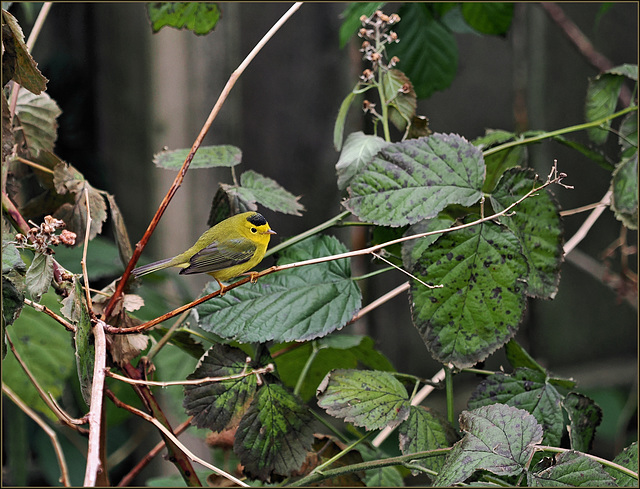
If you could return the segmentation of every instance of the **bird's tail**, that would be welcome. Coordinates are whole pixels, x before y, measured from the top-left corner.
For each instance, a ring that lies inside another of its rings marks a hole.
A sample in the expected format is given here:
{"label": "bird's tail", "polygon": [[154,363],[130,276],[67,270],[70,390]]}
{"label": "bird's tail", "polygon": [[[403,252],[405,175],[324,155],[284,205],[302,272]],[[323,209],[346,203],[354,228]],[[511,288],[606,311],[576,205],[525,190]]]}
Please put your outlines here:
{"label": "bird's tail", "polygon": [[135,277],[139,277],[171,266],[173,266],[169,264],[172,260],[172,258],[162,260],[158,261],[145,265],[136,268],[131,272]]}

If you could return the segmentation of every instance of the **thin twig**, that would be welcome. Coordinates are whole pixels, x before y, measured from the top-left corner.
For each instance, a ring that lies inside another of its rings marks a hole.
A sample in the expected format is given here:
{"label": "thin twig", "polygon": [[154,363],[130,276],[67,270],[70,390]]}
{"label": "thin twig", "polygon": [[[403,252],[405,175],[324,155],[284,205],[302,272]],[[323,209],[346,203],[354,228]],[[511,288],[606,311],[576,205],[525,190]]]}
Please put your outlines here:
{"label": "thin twig", "polygon": [[118,284],[114,293],[104,311],[104,316],[109,317],[118,299],[122,294],[132,270],[174,195],[180,187],[192,160],[233,87],[238,79],[246,68],[264,46],[280,28],[300,7],[302,3],[298,2],[293,5],[267,33],[232,74],[219,97],[206,121],[192,146],[190,151],[169,190],[165,196],[143,236],[136,246],[132,256]]}
{"label": "thin twig", "polygon": [[69,417],[64,411],[60,409],[56,402],[52,402],[51,396],[46,393],[28,367],[18,352],[13,343],[8,329],[5,332],[5,336],[10,348],[19,364],[42,399],[49,408],[63,423],[72,428],[81,431],[72,421],[68,421]]}
{"label": "thin twig", "polygon": [[[117,485],[119,487],[129,486],[133,480],[157,455],[167,444],[162,440],[142,458],[121,480]],[[174,432],[177,437],[179,435],[189,427],[192,417],[189,417],[188,419],[175,428]]]}
{"label": "thin twig", "polygon": [[106,375],[130,384],[166,387],[180,385],[197,385],[209,382],[221,382],[229,380],[239,379],[253,375],[259,375],[273,372],[275,368],[273,364],[268,364],[267,366],[260,368],[251,370],[237,374],[221,377],[206,377],[198,379],[174,381],[152,381],[132,379],[118,374],[106,369]]}
{"label": "thin twig", "polygon": [[184,453],[193,461],[200,464],[216,473],[217,474],[243,487],[250,487],[250,486],[230,474],[199,458],[190,451],[177,439],[175,435],[156,419],[148,414],[121,401],[109,390],[107,388],[107,394],[109,397],[117,406],[141,417],[155,426],[178,447]]}
{"label": "thin twig", "polygon": [[91,295],[89,283],[87,267],[86,266],[88,245],[92,220],[90,210],[90,206],[88,188],[86,185],[84,190],[87,212],[85,234],[82,259],[81,264],[83,274],[86,305],[90,317],[93,317],[93,313]]}
{"label": "thin twig", "polygon": [[[250,281],[254,282],[261,277],[279,271],[342,259],[371,254],[387,247],[407,241],[432,235],[449,233],[474,226],[497,219],[502,216],[510,214],[511,210],[525,200],[551,184],[558,184],[566,188],[573,188],[561,182],[567,175],[557,172],[557,162],[556,160],[546,181],[538,187],[533,188],[523,196],[504,209],[489,216],[484,217],[471,222],[439,230],[425,232],[403,237],[363,249],[317,258],[281,265],[273,266],[260,272],[251,272],[249,276],[225,287],[225,292]],[[118,328],[111,326],[107,326],[106,331],[111,334],[129,334],[142,332],[185,311],[211,299],[219,295],[220,289],[212,293],[202,297],[152,320],[137,326],[126,328]]]}
{"label": "thin twig", "polygon": [[564,252],[566,256],[581,242],[600,216],[604,211],[606,207],[610,202],[612,192],[610,189],[603,197],[600,202],[601,205],[595,208],[583,223],[578,230],[564,245]]}
{"label": "thin twig", "polygon": [[60,483],[67,487],[71,486],[66,462],[62,448],[58,440],[56,432],[36,413],[6,385],[3,382],[2,389],[3,393],[7,395],[23,412],[39,425],[51,440],[61,472]]}
{"label": "thin twig", "polygon": [[95,340],[95,358],[93,375],[92,380],[91,403],[88,415],[90,429],[87,458],[87,462],[84,481],[84,486],[93,487],[96,483],[99,471],[106,471],[107,467],[102,467],[100,448],[101,436],[101,428],[103,401],[105,382],[106,350],[106,341],[104,329],[105,324],[102,320],[98,320],[93,327],[93,332]]}
{"label": "thin twig", "polygon": [[428,284],[407,271],[396,265],[379,254],[372,252],[371,254],[375,257],[386,263],[396,269],[407,275],[413,279],[417,281],[428,288],[442,288],[443,284],[433,285]]}
{"label": "thin twig", "polygon": [[46,306],[30,300],[31,299],[24,298],[23,301],[26,305],[28,305],[32,307],[38,311],[46,314],[55,320],[62,325],[69,331],[74,333],[77,331],[77,327],[73,324],[69,322],[64,318],[60,316]]}

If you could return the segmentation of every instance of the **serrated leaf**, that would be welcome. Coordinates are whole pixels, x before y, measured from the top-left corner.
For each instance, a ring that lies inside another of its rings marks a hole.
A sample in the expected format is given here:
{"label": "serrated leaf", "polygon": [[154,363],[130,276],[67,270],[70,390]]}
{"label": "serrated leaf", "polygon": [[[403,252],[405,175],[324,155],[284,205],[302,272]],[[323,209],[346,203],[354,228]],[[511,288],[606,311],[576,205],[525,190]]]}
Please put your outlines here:
{"label": "serrated leaf", "polygon": [[284,387],[276,384],[267,384],[260,389],[239,424],[234,444],[234,450],[249,475],[265,480],[273,473],[285,476],[300,468],[304,461],[313,441],[312,417],[306,407],[298,397],[286,391]]}
{"label": "serrated leaf", "polygon": [[543,434],[542,429],[533,416],[525,411],[501,404],[494,404],[469,411],[462,411],[459,420],[461,430],[466,433],[462,440],[455,444],[437,478],[434,482],[434,486],[450,486],[465,481],[477,470],[486,470],[498,476],[516,476],[522,473],[534,452],[534,446],[542,441]]}
{"label": "serrated leaf", "polygon": [[362,172],[353,179],[349,188],[349,199],[343,204],[347,209],[362,219],[376,224],[397,227],[434,217],[449,204],[473,205],[482,197],[481,190],[485,174],[485,168],[480,150],[458,135],[435,134],[428,137],[392,144],[382,149]]}
{"label": "serrated leaf", "polygon": [[29,52],[24,40],[24,36],[18,22],[13,15],[3,9],[2,14],[3,25],[2,32],[2,44],[3,48],[2,59],[2,75],[3,85],[7,83],[12,79],[16,81],[19,85],[35,95],[39,94],[46,89],[46,85],[48,81],[37,68],[37,64]]}
{"label": "serrated leaf", "polygon": [[24,274],[27,268],[20,255],[20,253],[14,243],[9,241],[3,240],[2,245],[2,274],[5,275],[10,272],[14,271],[20,274]]}
{"label": "serrated leaf", "polygon": [[[441,416],[427,408],[420,406],[411,406],[409,418],[401,424],[398,430],[401,453],[407,454],[448,447],[454,444],[459,438],[455,430],[448,421]],[[445,457],[432,457],[413,462],[439,474],[445,462]],[[413,471],[416,476],[418,471]]]}
{"label": "serrated leaf", "polygon": [[109,207],[113,231],[114,233],[120,259],[122,264],[126,267],[133,253],[133,251],[124,220],[124,218],[115,200],[114,196],[108,193],[104,193],[109,203]]}
{"label": "serrated leaf", "polygon": [[52,100],[46,92],[35,95],[29,91],[21,90],[18,96],[16,108],[16,117],[26,144],[31,153],[37,155],[40,150],[53,151],[54,145],[57,138],[57,129],[58,125],[56,119],[62,112],[54,100]]}
{"label": "serrated leaf", "polygon": [[[626,448],[614,458],[613,462],[633,471],[638,471],[638,443],[636,441]],[[616,481],[619,486],[624,487],[637,487],[638,483],[638,479],[635,479],[611,467],[606,467],[605,469]]]}
{"label": "serrated leaf", "polygon": [[95,346],[92,328],[89,315],[83,295],[82,287],[78,279],[75,276],[73,280],[74,288],[73,311],[72,316],[75,320],[76,329],[74,340],[76,362],[77,372],[79,380],[81,393],[86,404],[90,407],[92,386],[94,373],[95,357]]}
{"label": "serrated leaf", "polygon": [[548,468],[537,473],[531,472],[527,473],[527,482],[530,487],[562,486],[585,487],[613,487],[617,486],[613,478],[605,472],[604,468],[597,462],[580,453],[573,451],[569,451],[558,454],[555,459],[555,464]]}
{"label": "serrated leaf", "polygon": [[[484,156],[486,171],[486,178],[482,189],[485,192],[490,192],[494,189],[504,172],[510,168],[526,166],[527,156],[527,151],[526,147],[522,145],[518,145]],[[514,140],[517,136],[513,133],[500,130],[488,130],[484,136],[474,140],[473,144],[477,146],[484,151],[492,147]]]}
{"label": "serrated leaf", "polygon": [[[602,73],[589,81],[585,105],[585,117],[587,122],[591,122],[608,116],[614,113],[617,103],[620,90],[624,79],[620,76],[606,73]],[[599,144],[603,144],[606,140],[609,133],[608,129],[611,127],[611,121],[607,121],[600,127],[587,129],[587,133],[592,142]]]}
{"label": "serrated leaf", "polygon": [[[217,145],[213,146],[203,146],[198,149],[193,158],[190,164],[190,169],[208,168],[217,167],[232,167],[241,163],[242,157],[242,152],[240,148],[230,145]],[[171,170],[180,170],[192,148],[186,148],[174,150],[164,150],[153,155],[153,163],[158,167]]]}
{"label": "serrated leaf", "polygon": [[343,20],[339,32],[340,47],[342,50],[351,37],[357,33],[362,24],[359,18],[363,15],[369,17],[377,10],[382,8],[386,2],[351,2],[340,15]]}
{"label": "serrated leaf", "polygon": [[[45,314],[27,306],[12,325],[7,328],[16,349],[27,366],[45,392],[51,393],[56,400],[61,398],[65,384],[73,372],[73,350],[70,343],[69,334],[59,323]],[[55,422],[59,419],[44,403],[26,375],[12,354],[8,354],[2,362],[2,379],[27,405],[38,410],[43,413],[51,420]],[[47,293],[41,299],[40,303],[57,313],[60,309],[55,293]]]}
{"label": "serrated leaf", "polygon": [[616,168],[613,173],[611,186],[613,191],[611,202],[611,207],[614,212],[617,219],[630,229],[637,230],[638,220],[638,152],[636,151],[632,157],[621,162]]}
{"label": "serrated leaf", "polygon": [[523,281],[527,273],[527,264],[519,249],[518,240],[509,230],[492,222],[485,223],[442,235],[423,255],[411,272],[430,285],[441,284],[445,287],[431,289],[413,280],[410,289],[413,321],[434,358],[445,364],[451,362],[458,368],[469,367],[482,360],[506,343],[515,333],[525,309],[525,287]]}
{"label": "serrated leaf", "polygon": [[549,383],[546,375],[538,371],[525,368],[519,368],[511,375],[497,373],[489,376],[479,384],[470,397],[468,404],[469,408],[475,408],[499,403],[523,409],[532,414],[544,429],[544,442],[548,445],[557,446],[560,442],[563,428],[562,397],[554,386]]}
{"label": "serrated leaf", "polygon": [[623,158],[631,156],[635,152],[637,152],[638,144],[638,117],[636,113],[628,113],[623,119],[620,125],[618,142],[622,150],[622,156]]}
{"label": "serrated leaf", "polygon": [[[330,335],[315,341],[296,345],[296,347],[276,357],[275,361],[279,377],[285,385],[292,388],[296,386],[302,372],[305,371],[305,380],[298,393],[305,403],[315,396],[317,387],[329,371],[335,368],[356,368],[359,364],[368,368],[379,370],[393,371],[393,367],[386,357],[375,349],[373,338],[356,335],[338,334],[340,335]],[[308,361],[313,354],[313,362],[308,366]]]}
{"label": "serrated leaf", "polygon": [[[57,193],[64,194],[68,192],[74,194],[74,202],[62,204],[53,216],[64,221],[68,230],[76,233],[79,242],[83,242],[86,231],[87,215],[89,209],[91,216],[91,224],[89,238],[91,240],[101,233],[103,224],[107,218],[107,209],[105,200],[101,193],[87,182],[82,174],[70,165],[65,164],[56,166],[54,170],[54,183]],[[88,210],[84,189],[88,190],[89,208]]]}
{"label": "serrated leaf", "polygon": [[188,29],[192,31],[197,35],[205,35],[214,30],[221,16],[221,11],[216,3],[198,2],[159,2],[147,4],[147,8],[152,27],[152,32],[157,33],[162,27],[167,26],[179,29]]}
{"label": "serrated leaf", "polygon": [[301,212],[305,210],[304,206],[299,203],[300,196],[295,196],[286,190],[274,180],[264,176],[252,170],[243,172],[240,179],[241,186],[235,189],[241,199],[253,204],[258,203],[274,211],[291,215],[302,216]]}
{"label": "serrated leaf", "polygon": [[319,407],[325,409],[329,415],[340,418],[357,426],[363,427],[367,430],[380,429],[386,427],[394,428],[409,417],[410,404],[406,390],[402,384],[391,373],[376,371],[348,370],[337,369],[332,371],[327,375],[318,388],[317,394]]}
{"label": "serrated leaf", "polygon": [[407,76],[401,70],[393,69],[386,72],[382,78],[381,85],[385,100],[389,103],[389,119],[399,131],[404,131],[413,118],[416,114],[417,102],[416,94],[413,85]]}
{"label": "serrated leaf", "polygon": [[535,370],[546,375],[547,373],[545,369],[537,362],[531,356],[515,339],[511,339],[505,346],[505,353],[509,362],[514,369],[525,367],[529,369]]}
{"label": "serrated leaf", "polygon": [[456,75],[458,63],[458,52],[455,38],[448,28],[439,20],[434,17],[427,4],[408,2],[401,6],[398,13],[402,20],[394,28],[400,40],[398,44],[392,44],[387,46],[388,57],[397,56],[400,60],[398,67],[406,74],[413,84],[418,98],[422,99],[430,96],[436,91],[448,88]]}
{"label": "serrated leaf", "polygon": [[611,68],[605,71],[605,73],[622,76],[626,77],[637,82],[638,80],[638,64],[623,64],[618,66]]}
{"label": "serrated leaf", "polygon": [[[557,291],[560,278],[560,266],[563,262],[564,252],[563,226],[559,211],[559,206],[549,191],[545,189],[526,199],[515,207],[513,215],[500,217],[500,222],[505,224],[517,237],[523,254],[526,258],[529,268],[526,293],[530,296],[541,298],[553,298]],[[496,212],[501,211],[522,197],[533,188],[536,183],[534,170],[514,168],[506,171],[490,198],[491,204]]]}
{"label": "serrated leaf", "polygon": [[494,2],[463,2],[461,6],[464,19],[473,29],[483,34],[504,35],[508,32],[513,17],[514,7],[513,3]]}
{"label": "serrated leaf", "polygon": [[[201,329],[239,342],[294,341],[308,340],[324,336],[335,330],[343,327],[361,307],[361,291],[351,278],[349,260],[344,259],[319,264],[286,270],[260,278],[256,284],[236,288],[213,300],[201,304],[197,309]],[[346,248],[336,239],[328,236],[314,236],[298,243],[283,251],[278,263],[282,264],[346,252]],[[211,283],[204,290],[203,295],[218,290],[218,283]]]}
{"label": "serrated leaf", "polygon": [[[199,428],[205,428],[219,432],[236,425],[247,409],[256,392],[257,380],[255,374],[245,377],[215,382],[209,382],[196,385],[186,385],[183,405],[188,415],[193,416],[191,423]],[[208,377],[226,377],[239,374],[247,369],[246,354],[239,349],[222,344],[214,344],[204,355],[195,371],[186,378],[190,380]]]}
{"label": "serrated leaf", "polygon": [[28,293],[34,301],[38,302],[43,294],[47,292],[51,283],[53,276],[53,258],[51,255],[47,255],[40,253],[36,253],[34,258],[26,273],[25,282]]}
{"label": "serrated leaf", "polygon": [[380,150],[389,145],[384,139],[374,135],[366,135],[361,131],[349,134],[345,142],[336,165],[336,171],[338,179],[338,188],[342,190],[350,184],[352,180]]}
{"label": "serrated leaf", "polygon": [[257,206],[253,203],[247,202],[241,199],[236,191],[236,186],[220,183],[217,191],[213,199],[207,224],[210,228],[216,224],[233,215],[249,211],[257,211]]}
{"label": "serrated leaf", "polygon": [[341,104],[336,120],[334,127],[333,140],[334,147],[338,152],[342,149],[344,129],[346,122],[346,118],[350,107],[356,95],[354,92],[350,92],[345,98]]}
{"label": "serrated leaf", "polygon": [[602,420],[602,410],[593,400],[581,394],[574,392],[569,392],[562,401],[562,407],[566,410],[570,423],[568,427],[569,435],[572,449],[586,453],[590,452],[596,429],[600,424]]}

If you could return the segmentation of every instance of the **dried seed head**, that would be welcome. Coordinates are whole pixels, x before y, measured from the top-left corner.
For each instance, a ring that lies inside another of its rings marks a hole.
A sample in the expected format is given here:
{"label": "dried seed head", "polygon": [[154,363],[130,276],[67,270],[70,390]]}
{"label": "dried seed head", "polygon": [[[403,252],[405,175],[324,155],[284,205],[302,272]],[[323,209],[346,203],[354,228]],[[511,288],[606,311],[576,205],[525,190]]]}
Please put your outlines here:
{"label": "dried seed head", "polygon": [[77,234],[67,230],[63,230],[60,235],[60,241],[64,244],[68,246],[72,246],[75,245],[76,235]]}

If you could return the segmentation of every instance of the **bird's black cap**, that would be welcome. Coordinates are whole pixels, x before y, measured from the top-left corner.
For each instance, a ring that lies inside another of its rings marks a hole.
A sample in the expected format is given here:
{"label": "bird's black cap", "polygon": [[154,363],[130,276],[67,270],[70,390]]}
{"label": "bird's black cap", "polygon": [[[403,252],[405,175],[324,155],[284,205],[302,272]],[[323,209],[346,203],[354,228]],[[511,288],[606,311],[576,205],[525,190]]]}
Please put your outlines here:
{"label": "bird's black cap", "polygon": [[254,214],[248,217],[247,216],[247,221],[256,226],[259,226],[267,224],[267,222],[265,218],[259,213],[254,213]]}

